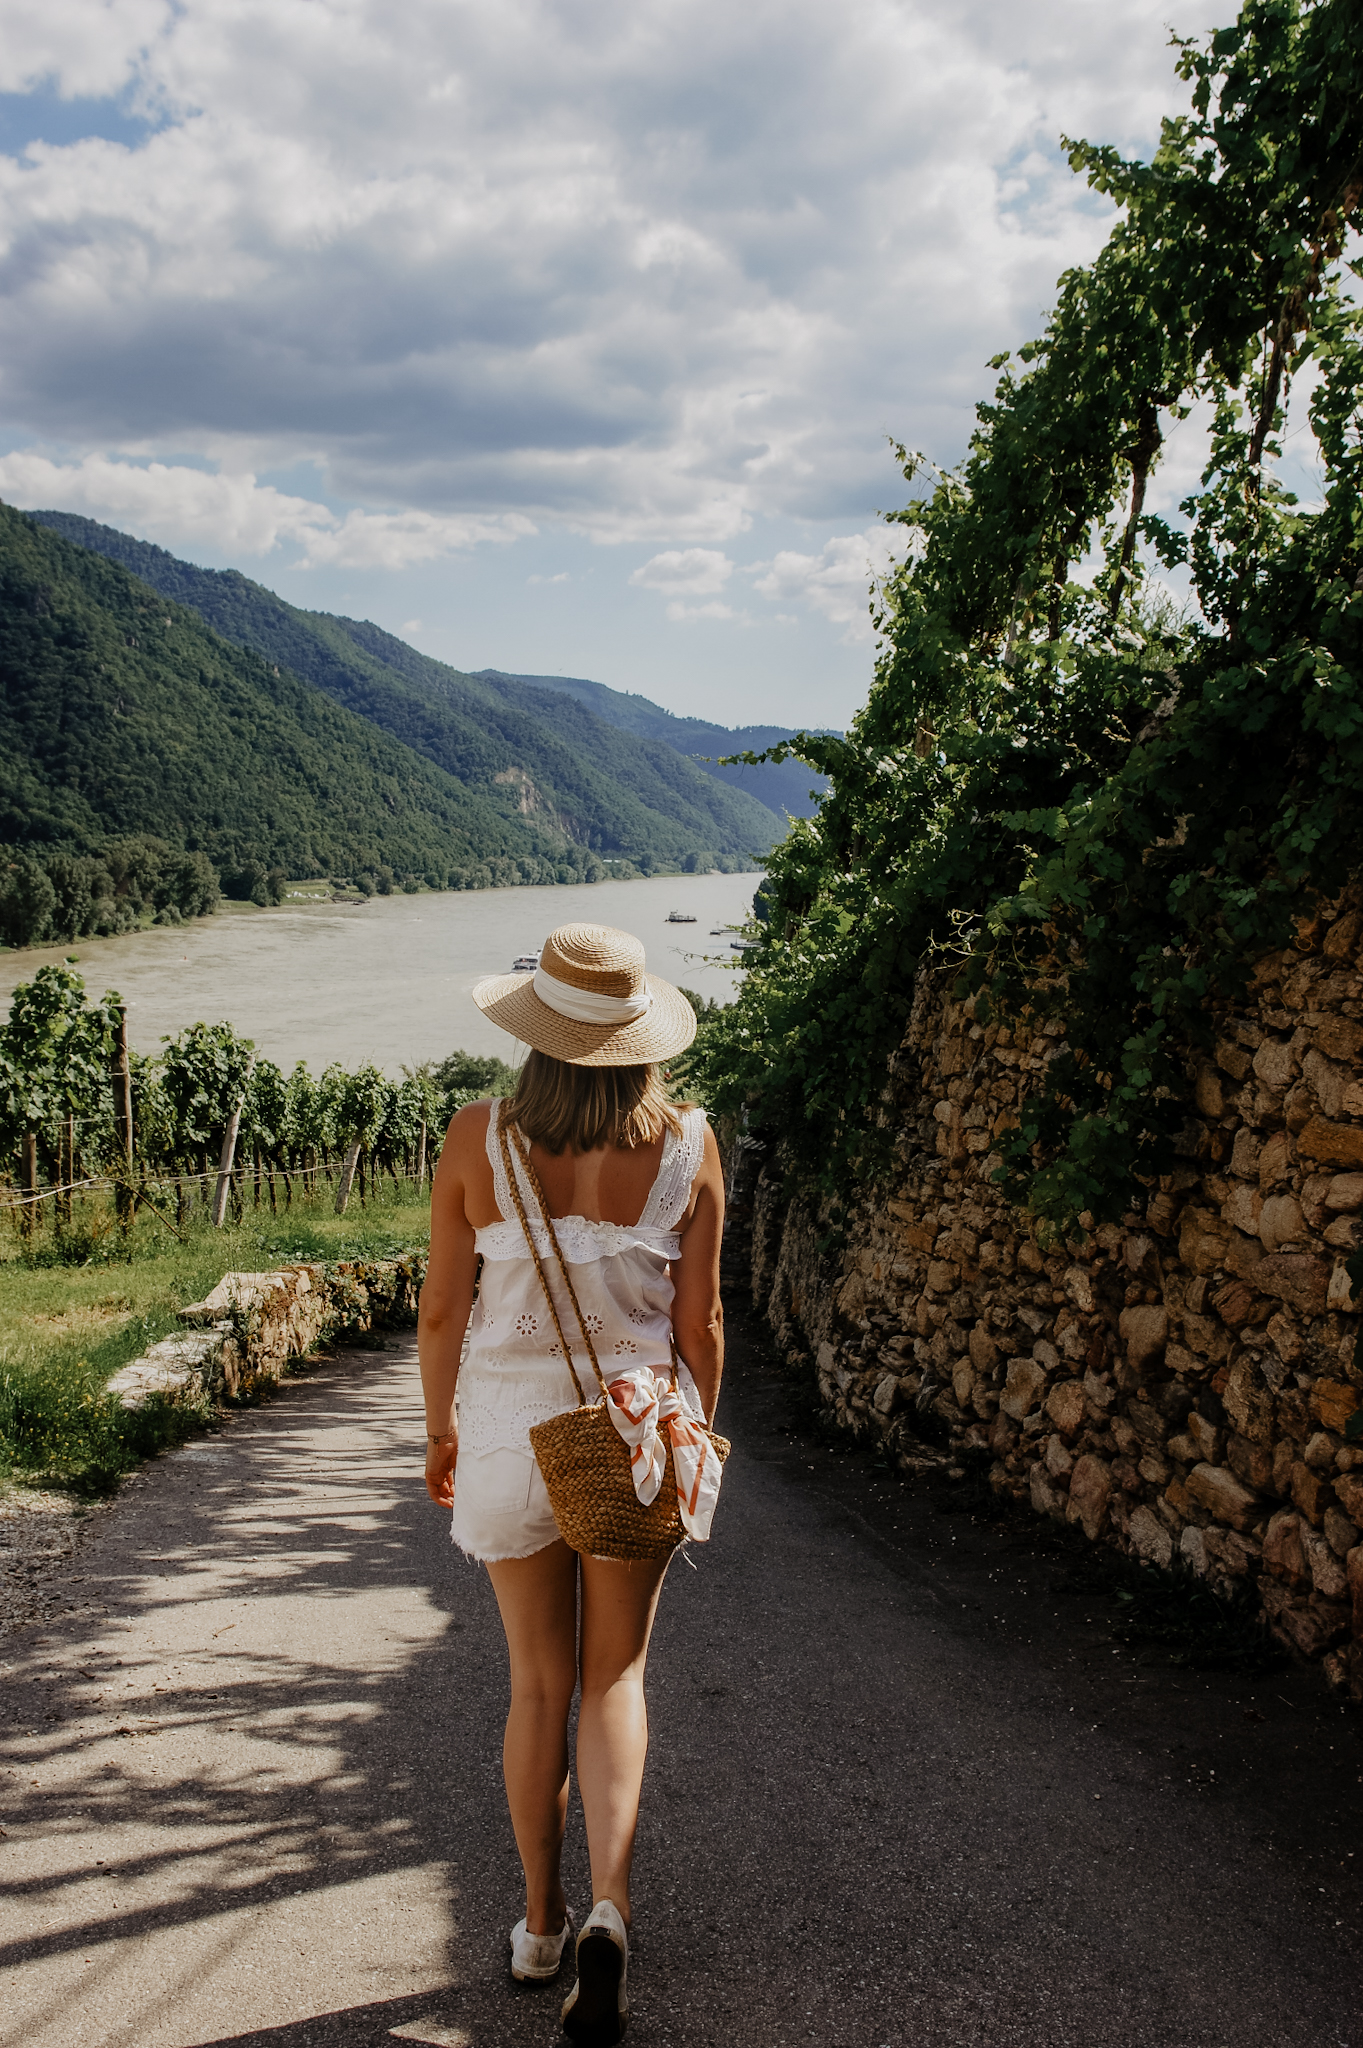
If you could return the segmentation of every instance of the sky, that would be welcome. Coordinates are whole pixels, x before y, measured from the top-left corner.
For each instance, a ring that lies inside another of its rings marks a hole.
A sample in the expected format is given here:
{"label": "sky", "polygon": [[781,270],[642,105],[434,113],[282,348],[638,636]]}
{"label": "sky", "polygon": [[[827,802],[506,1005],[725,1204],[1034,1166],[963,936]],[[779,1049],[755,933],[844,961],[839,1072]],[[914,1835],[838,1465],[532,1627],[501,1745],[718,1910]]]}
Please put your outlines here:
{"label": "sky", "polygon": [[84,513],[210,566],[237,566],[299,605],[368,617],[459,668],[586,676],[721,723],[844,724],[865,697],[875,656],[867,585],[891,558],[897,533],[878,519],[907,496],[891,443],[958,460],[997,353],[1038,332],[1060,271],[1097,253],[1113,214],[1065,164],[1062,134],[1149,155],[1163,115],[1187,103],[1167,40],[1234,17],[1228,0],[579,0],[7,0],[0,58],[0,499]]}

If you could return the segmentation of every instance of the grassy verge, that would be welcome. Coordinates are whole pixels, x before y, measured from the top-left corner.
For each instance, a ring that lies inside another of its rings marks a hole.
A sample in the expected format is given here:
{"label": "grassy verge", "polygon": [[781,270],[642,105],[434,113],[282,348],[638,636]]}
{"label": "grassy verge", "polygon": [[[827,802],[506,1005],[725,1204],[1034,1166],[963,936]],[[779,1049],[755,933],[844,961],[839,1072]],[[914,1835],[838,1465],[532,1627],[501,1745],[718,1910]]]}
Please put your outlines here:
{"label": "grassy verge", "polygon": [[277,1215],[247,1207],[239,1223],[214,1231],[201,1213],[186,1229],[184,1243],[145,1209],[125,1238],[103,1199],[79,1209],[70,1229],[58,1232],[50,1224],[29,1244],[15,1231],[0,1237],[0,1470],[13,1482],[65,1485],[84,1493],[105,1492],[141,1458],[183,1437],[208,1418],[175,1404],[153,1399],[139,1411],[124,1411],[105,1391],[109,1377],[159,1338],[181,1329],[177,1311],[207,1293],[228,1270],[262,1271],[292,1261],[382,1257],[425,1245],[429,1234],[429,1196],[389,1184],[362,1208],[354,1198],[346,1217],[334,1216],[330,1189]]}

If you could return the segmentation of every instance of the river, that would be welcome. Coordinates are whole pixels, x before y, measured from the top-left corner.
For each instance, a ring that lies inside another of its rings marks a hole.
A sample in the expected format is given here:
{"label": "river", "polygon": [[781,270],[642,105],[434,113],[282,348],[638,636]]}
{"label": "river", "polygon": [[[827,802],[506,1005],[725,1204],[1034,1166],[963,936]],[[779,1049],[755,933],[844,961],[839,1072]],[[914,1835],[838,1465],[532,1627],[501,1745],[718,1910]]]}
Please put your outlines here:
{"label": "river", "polygon": [[[739,983],[727,932],[715,938],[710,929],[746,919],[760,875],[753,873],[645,879],[569,887],[537,887],[376,897],[359,906],[295,904],[264,910],[235,904],[194,923],[61,947],[0,953],[0,1002],[45,963],[75,957],[92,996],[115,987],[128,1004],[130,1042],[146,1054],[193,1022],[226,1020],[286,1070],[302,1059],[317,1073],[333,1060],[350,1067],[370,1059],[394,1077],[402,1064],[443,1057],[455,1048],[510,1057],[510,1040],[472,1005],[469,991],[482,976],[510,970],[516,955],[535,953],[552,926],[580,920],[619,926],[643,941],[651,971],[721,1002],[731,1001]],[[670,926],[666,917],[673,908],[694,914],[696,925]]]}

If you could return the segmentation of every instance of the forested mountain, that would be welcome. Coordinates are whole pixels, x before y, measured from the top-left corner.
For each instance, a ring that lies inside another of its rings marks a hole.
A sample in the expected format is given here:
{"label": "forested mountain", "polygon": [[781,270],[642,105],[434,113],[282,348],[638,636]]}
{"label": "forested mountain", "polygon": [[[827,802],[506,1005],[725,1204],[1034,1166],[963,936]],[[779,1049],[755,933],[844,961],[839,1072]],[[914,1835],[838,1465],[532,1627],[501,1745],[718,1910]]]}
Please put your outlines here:
{"label": "forested mountain", "polygon": [[467,675],[418,651],[372,624],[297,609],[236,571],[204,570],[158,548],[76,515],[44,511],[28,517],[80,546],[118,562],[163,595],[192,608],[223,637],[282,666],[438,766],[471,793],[491,800],[500,817],[509,812],[535,828],[536,836],[609,856],[679,862],[695,854],[745,861],[770,846],[781,827],[758,799],[705,772],[663,739],[625,730],[554,687],[501,674]]}
{"label": "forested mountain", "polygon": [[473,790],[282,667],[227,642],[184,605],[165,601],[123,568],[0,505],[0,846],[100,852],[111,835],[152,834],[172,847],[203,851],[220,869],[253,861],[301,876],[387,867],[448,880],[451,870],[497,859],[553,860],[563,842],[521,815],[513,789]]}
{"label": "forested mountain", "polygon": [[716,757],[747,752],[759,753],[795,736],[792,728],[766,725],[727,728],[694,717],[681,717],[635,692],[621,692],[589,679],[559,676],[513,675],[494,670],[475,671],[476,680],[521,684],[568,694],[583,703],[603,721],[642,738],[662,742],[697,762],[707,773],[759,799],[784,823],[786,816],[811,816],[817,807],[810,791],[821,793],[828,788],[828,778],[795,759],[777,763],[721,765]]}

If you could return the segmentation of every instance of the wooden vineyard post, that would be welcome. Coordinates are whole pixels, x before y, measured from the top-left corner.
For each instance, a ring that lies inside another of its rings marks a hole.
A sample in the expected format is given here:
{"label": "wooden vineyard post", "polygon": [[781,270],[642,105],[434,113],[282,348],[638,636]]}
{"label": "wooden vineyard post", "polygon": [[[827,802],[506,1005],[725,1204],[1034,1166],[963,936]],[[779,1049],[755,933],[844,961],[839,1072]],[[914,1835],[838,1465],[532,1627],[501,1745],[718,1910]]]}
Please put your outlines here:
{"label": "wooden vineyard post", "polygon": [[76,1179],[75,1160],[75,1119],[69,1115],[65,1122],[65,1162],[64,1171],[59,1163],[58,1183],[66,1183],[66,1192],[58,1198],[58,1212],[62,1221],[69,1226],[72,1218],[72,1188]]}
{"label": "wooden vineyard post", "polygon": [[242,1111],[244,1106],[246,1088],[254,1062],[252,1058],[243,1081],[241,1094],[229,1118],[222,1144],[212,1212],[212,1223],[215,1228],[223,1228],[229,1195],[233,1184],[233,1165]]}
{"label": "wooden vineyard post", "polygon": [[38,1189],[37,1146],[36,1132],[29,1131],[25,1135],[23,1149],[25,1186],[28,1199],[22,1212],[24,1236],[31,1238],[36,1228],[38,1217],[37,1193]]}
{"label": "wooden vineyard post", "polygon": [[345,1214],[361,1150],[361,1142],[357,1137],[347,1148],[342,1164],[335,1202],[335,1214],[341,1215]]}
{"label": "wooden vineyard post", "polygon": [[231,1114],[223,1136],[212,1210],[212,1225],[220,1229],[224,1223],[231,1184],[233,1162],[240,1121],[241,1105],[237,1104]]}
{"label": "wooden vineyard post", "polygon": [[420,1125],[416,1178],[418,1191],[424,1188],[426,1176],[427,1136],[427,1121],[423,1118]]}
{"label": "wooden vineyard post", "polygon": [[126,1006],[120,1004],[117,1009],[117,1033],[113,1076],[116,1118],[119,1131],[121,1158],[116,1197],[119,1221],[125,1230],[130,1226],[133,1214],[134,1133]]}

